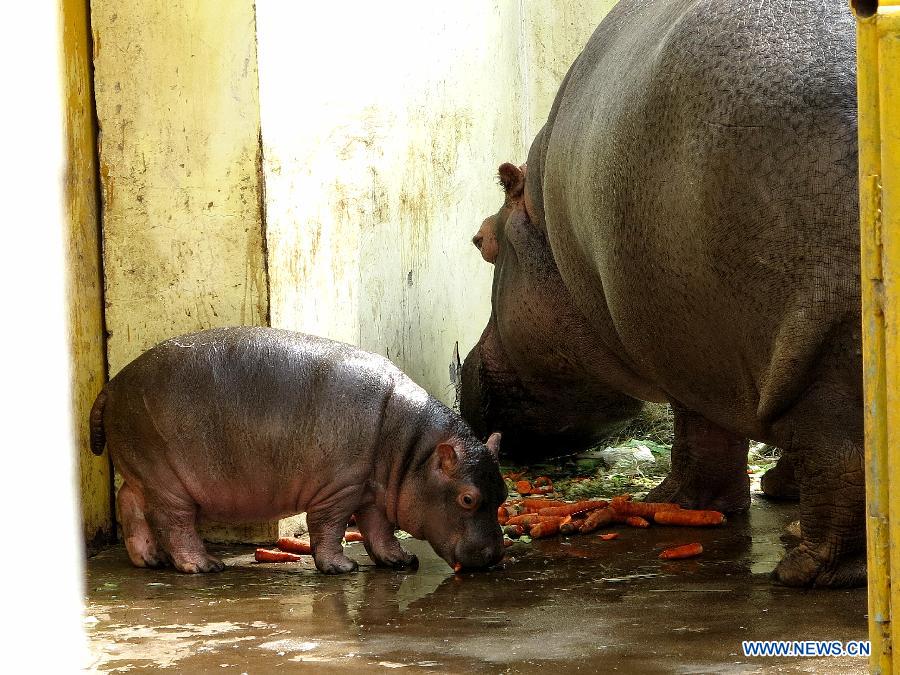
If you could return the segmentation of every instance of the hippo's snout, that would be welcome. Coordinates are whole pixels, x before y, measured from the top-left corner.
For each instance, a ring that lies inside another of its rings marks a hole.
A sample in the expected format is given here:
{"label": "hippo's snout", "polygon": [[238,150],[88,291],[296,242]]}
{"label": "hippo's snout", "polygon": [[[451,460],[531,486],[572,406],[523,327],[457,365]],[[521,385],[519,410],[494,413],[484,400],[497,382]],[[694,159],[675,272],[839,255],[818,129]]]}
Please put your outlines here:
{"label": "hippo's snout", "polygon": [[503,537],[500,533],[496,538],[492,538],[492,540],[489,544],[480,546],[476,545],[469,547],[461,547],[457,550],[456,561],[460,563],[463,568],[472,569],[481,569],[493,566],[501,561],[504,556]]}

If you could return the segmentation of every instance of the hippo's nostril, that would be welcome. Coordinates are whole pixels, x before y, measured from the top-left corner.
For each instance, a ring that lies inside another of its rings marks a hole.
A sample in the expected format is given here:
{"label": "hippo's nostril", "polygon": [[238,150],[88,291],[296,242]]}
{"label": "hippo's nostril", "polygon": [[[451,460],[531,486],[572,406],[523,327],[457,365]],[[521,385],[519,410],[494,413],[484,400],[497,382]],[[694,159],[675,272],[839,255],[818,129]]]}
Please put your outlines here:
{"label": "hippo's nostril", "polygon": [[476,234],[472,239],[472,243],[478,248],[480,249],[483,241],[483,236],[479,234]]}

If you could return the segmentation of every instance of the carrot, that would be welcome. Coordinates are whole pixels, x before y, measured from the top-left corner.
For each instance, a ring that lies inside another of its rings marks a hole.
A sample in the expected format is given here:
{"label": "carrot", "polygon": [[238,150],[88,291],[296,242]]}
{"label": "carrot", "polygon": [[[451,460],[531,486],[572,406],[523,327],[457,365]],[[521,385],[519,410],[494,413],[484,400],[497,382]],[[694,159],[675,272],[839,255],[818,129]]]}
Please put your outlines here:
{"label": "carrot", "polygon": [[608,507],[608,502],[604,500],[586,500],[564,506],[558,507],[550,507],[538,510],[538,515],[555,516],[561,516],[561,517],[583,513],[597,509]]}
{"label": "carrot", "polygon": [[703,546],[699,543],[693,543],[670,548],[662,551],[659,556],[660,559],[667,560],[681,559],[695,557],[699,555],[703,552]]}
{"label": "carrot", "polygon": [[564,535],[578,534],[585,520],[583,519],[572,520],[569,516],[560,523],[560,533]]}
{"label": "carrot", "polygon": [[637,516],[628,516],[625,521],[626,524],[632,527],[645,528],[649,527],[650,523],[645,519],[641,517]]}
{"label": "carrot", "polygon": [[608,533],[598,534],[599,538],[605,541],[615,539],[619,537],[619,533],[615,532]]}
{"label": "carrot", "polygon": [[299,555],[282,551],[258,548],[255,550],[255,560],[258,562],[294,562],[301,561],[304,559]]}
{"label": "carrot", "polygon": [[514,525],[507,525],[503,530],[504,534],[509,537],[513,539],[517,539],[525,534],[525,528],[521,525],[512,524]]}
{"label": "carrot", "polygon": [[498,522],[502,525],[506,524],[509,518],[523,513],[528,510],[519,503],[512,503],[508,502],[498,507]]}
{"label": "carrot", "polygon": [[518,493],[524,496],[532,494],[534,491],[533,487],[528,480],[520,480],[515,483],[515,488]]}
{"label": "carrot", "polygon": [[659,524],[666,525],[699,526],[710,526],[719,525],[725,522],[725,515],[717,511],[678,509],[679,510],[659,511],[653,515],[654,521]]}
{"label": "carrot", "polygon": [[344,539],[347,543],[360,542],[364,541],[363,535],[359,532],[353,531],[345,531]]}
{"label": "carrot", "polygon": [[534,539],[549,537],[558,534],[560,529],[560,523],[559,519],[554,521],[546,521],[540,522],[531,527],[529,535]]}
{"label": "carrot", "polygon": [[586,534],[592,532],[602,526],[609,524],[612,520],[614,512],[608,508],[601,508],[590,512],[579,529],[582,534]]}
{"label": "carrot", "polygon": [[552,485],[546,485],[542,486],[533,488],[535,494],[546,494],[553,493],[555,490]]}
{"label": "carrot", "polygon": [[513,540],[508,538],[504,538],[503,542],[503,546],[506,547],[512,546],[514,542]]}
{"label": "carrot", "polygon": [[551,479],[547,476],[538,476],[533,483],[534,487],[548,486],[552,487],[553,483]]}
{"label": "carrot", "polygon": [[651,518],[657,512],[667,510],[676,510],[681,508],[679,504],[671,503],[639,502],[632,502],[616,497],[610,503],[611,507],[627,516],[638,516],[646,519]]}
{"label": "carrot", "polygon": [[300,554],[311,554],[312,552],[310,544],[293,537],[284,537],[277,540],[276,545],[280,550]]}
{"label": "carrot", "polygon": [[521,525],[526,527],[530,527],[541,522],[559,522],[562,518],[558,516],[544,516],[536,514],[523,514],[510,518],[507,522],[507,526],[512,525]]}
{"label": "carrot", "polygon": [[536,512],[540,509],[544,508],[559,507],[566,507],[571,505],[569,502],[539,498],[529,498],[522,500],[521,504],[527,512]]}
{"label": "carrot", "polygon": [[458,562],[457,562],[452,566],[454,573],[458,574],[462,569],[462,563]]}

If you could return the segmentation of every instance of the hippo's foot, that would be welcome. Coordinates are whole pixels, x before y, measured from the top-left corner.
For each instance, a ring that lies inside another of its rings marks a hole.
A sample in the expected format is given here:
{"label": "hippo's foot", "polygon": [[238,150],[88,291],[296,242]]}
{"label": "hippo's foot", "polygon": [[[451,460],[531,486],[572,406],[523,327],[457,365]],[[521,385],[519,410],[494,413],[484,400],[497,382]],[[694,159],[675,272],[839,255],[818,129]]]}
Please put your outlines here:
{"label": "hippo's foot", "polygon": [[417,570],[419,565],[418,557],[404,550],[394,535],[394,527],[388,520],[385,514],[372,505],[360,510],[357,514],[357,522],[363,535],[364,545],[369,556],[378,566],[389,567],[398,570]]}
{"label": "hippo's foot", "polygon": [[196,506],[186,501],[177,508],[170,503],[164,506],[152,504],[148,512],[149,522],[161,548],[174,568],[183,573],[190,574],[220,572],[225,569],[225,564],[207,552],[203,542],[196,530]]}
{"label": "hippo's foot", "polygon": [[326,574],[340,574],[354,572],[358,570],[358,563],[341,554],[331,555],[329,556],[314,554],[314,558],[316,566],[320,571]]}
{"label": "hippo's foot", "polygon": [[747,473],[747,463],[748,443],[746,439],[724,429],[673,401],[672,405],[675,437],[671,452],[672,468],[665,480],[648,494],[647,501],[677,503],[686,508],[713,509],[727,514],[748,510],[750,503],[750,482]]}
{"label": "hippo's foot", "polygon": [[782,455],[775,466],[768,470],[761,478],[761,489],[766,496],[773,499],[796,501],[800,499],[800,488],[796,477],[794,456],[789,455]]}
{"label": "hippo's foot", "polygon": [[164,566],[169,562],[168,557],[160,547],[146,519],[145,512],[146,505],[143,495],[140,491],[134,488],[126,481],[120,489],[117,496],[118,514],[123,530],[125,545],[132,564],[138,567],[159,568]]}
{"label": "hippo's foot", "polygon": [[646,502],[665,502],[676,503],[685,508],[714,510],[729,514],[746,511],[750,505],[749,476],[744,472],[733,476],[731,481],[724,480],[726,477],[720,475],[711,477],[704,474],[697,474],[688,478],[671,473],[655,488],[648,493]]}
{"label": "hippo's foot", "polygon": [[811,548],[802,542],[784,557],[772,573],[772,579],[778,583],[788,586],[801,587],[815,587],[840,588],[864,586],[867,579],[865,550],[837,559],[829,558],[822,552],[822,548]]}
{"label": "hippo's foot", "polygon": [[180,572],[189,574],[204,573],[217,573],[223,571],[226,566],[222,561],[204,552],[202,554],[194,553],[181,556],[177,559],[173,558],[173,566]]}
{"label": "hippo's foot", "polygon": [[389,567],[395,570],[402,571],[414,571],[418,569],[419,565],[419,561],[416,555],[408,553],[401,548],[400,551],[401,555],[395,556],[384,556],[380,558],[376,558],[370,554],[378,566]]}

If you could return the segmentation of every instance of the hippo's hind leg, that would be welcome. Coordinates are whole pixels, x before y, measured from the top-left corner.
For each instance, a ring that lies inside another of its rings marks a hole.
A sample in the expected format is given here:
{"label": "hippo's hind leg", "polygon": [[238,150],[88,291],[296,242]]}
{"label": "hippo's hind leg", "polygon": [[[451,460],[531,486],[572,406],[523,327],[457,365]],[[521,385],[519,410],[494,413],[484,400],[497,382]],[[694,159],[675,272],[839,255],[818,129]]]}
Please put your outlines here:
{"label": "hippo's hind leg", "polygon": [[168,481],[159,484],[167,485],[165,492],[145,490],[145,495],[147,502],[147,518],[154,535],[175,569],[186,574],[195,574],[199,572],[221,572],[225,567],[225,563],[207,553],[203,541],[197,533],[197,505],[187,493],[179,490],[180,484],[173,474]]}
{"label": "hippo's hind leg", "polygon": [[394,528],[389,522],[386,516],[373,504],[357,512],[357,522],[363,537],[365,549],[376,565],[390,567],[397,569],[418,569],[418,557],[404,550],[394,535]]}
{"label": "hippo's hind leg", "polygon": [[196,505],[180,504],[175,506],[167,499],[165,505],[158,503],[149,511],[149,519],[154,532],[161,546],[166,552],[174,567],[180,572],[187,573],[220,572],[225,568],[225,564],[208,553],[196,529]]}
{"label": "hippo's hind leg", "polygon": [[861,586],[866,582],[864,455],[861,445],[845,439],[836,452],[800,448],[796,470],[800,473],[801,542],[784,557],[773,572],[773,578],[780,583],[791,586],[842,587]]}
{"label": "hippo's hind leg", "polygon": [[307,515],[307,523],[309,530],[311,546],[316,567],[322,572],[328,574],[336,574],[352,572],[358,570],[358,564],[343,554],[342,542],[345,531],[346,524],[353,513],[353,507],[348,508],[344,505],[332,504],[328,506],[318,506],[309,508]]}
{"label": "hippo's hind leg", "polygon": [[743,511],[750,507],[750,485],[747,469],[748,440],[721,428],[703,417],[673,402],[674,424],[675,437],[671,453],[672,467],[669,474],[660,485],[649,492],[646,501],[659,502],[674,502],[689,508],[713,509],[728,513]]}
{"label": "hippo's hind leg", "polygon": [[163,566],[166,562],[166,556],[160,549],[157,541],[146,519],[146,506],[144,498],[139,488],[134,487],[126,480],[117,493],[118,516],[122,527],[126,547],[130,560],[135,566],[155,568]]}

